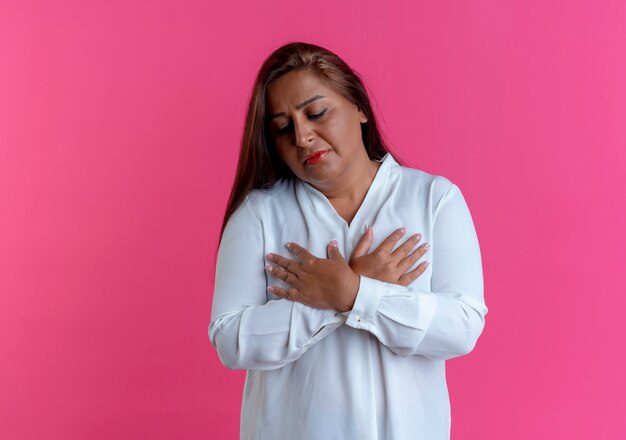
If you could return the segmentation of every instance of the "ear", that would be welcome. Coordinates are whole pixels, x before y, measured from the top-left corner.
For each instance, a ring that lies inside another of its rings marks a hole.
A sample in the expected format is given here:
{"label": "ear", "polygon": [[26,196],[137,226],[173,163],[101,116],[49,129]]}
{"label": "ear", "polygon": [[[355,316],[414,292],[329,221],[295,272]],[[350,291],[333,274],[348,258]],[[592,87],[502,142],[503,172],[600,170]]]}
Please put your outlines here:
{"label": "ear", "polygon": [[358,107],[359,119],[360,123],[367,123],[368,121],[368,119],[364,112]]}

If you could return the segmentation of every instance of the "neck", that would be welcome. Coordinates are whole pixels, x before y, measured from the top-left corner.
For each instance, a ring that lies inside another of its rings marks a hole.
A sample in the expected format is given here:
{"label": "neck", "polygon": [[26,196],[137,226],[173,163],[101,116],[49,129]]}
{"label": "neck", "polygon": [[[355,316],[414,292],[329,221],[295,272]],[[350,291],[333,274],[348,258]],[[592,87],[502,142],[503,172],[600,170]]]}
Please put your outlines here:
{"label": "neck", "polygon": [[352,162],[338,178],[334,179],[332,186],[316,188],[321,192],[331,201],[343,201],[348,203],[353,202],[360,204],[367,193],[381,164],[382,163],[369,159],[366,153],[358,159]]}

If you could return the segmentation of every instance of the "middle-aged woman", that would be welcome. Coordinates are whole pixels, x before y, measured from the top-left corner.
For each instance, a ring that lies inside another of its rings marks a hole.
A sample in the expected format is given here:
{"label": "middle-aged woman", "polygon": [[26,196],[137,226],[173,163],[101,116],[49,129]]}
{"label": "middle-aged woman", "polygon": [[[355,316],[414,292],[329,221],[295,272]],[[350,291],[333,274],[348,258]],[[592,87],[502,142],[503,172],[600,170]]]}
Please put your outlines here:
{"label": "middle-aged woman", "polygon": [[226,368],[247,370],[241,414],[241,438],[274,440],[389,439],[448,439],[450,434],[450,407],[445,375],[445,360],[470,353],[483,329],[485,314],[481,257],[472,217],[459,188],[448,179],[399,164],[382,140],[365,87],[356,73],[334,53],[313,44],[291,43],[276,49],[261,66],[250,100],[236,175],[220,236],[209,338]]}

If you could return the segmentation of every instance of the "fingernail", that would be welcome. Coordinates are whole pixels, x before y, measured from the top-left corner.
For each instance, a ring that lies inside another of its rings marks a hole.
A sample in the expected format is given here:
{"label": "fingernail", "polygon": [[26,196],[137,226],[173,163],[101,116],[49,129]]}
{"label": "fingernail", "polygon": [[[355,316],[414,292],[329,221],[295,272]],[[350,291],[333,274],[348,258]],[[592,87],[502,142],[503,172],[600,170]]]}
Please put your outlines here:
{"label": "fingernail", "polygon": [[273,269],[273,267],[269,265],[265,265],[265,269],[271,272]]}
{"label": "fingernail", "polygon": [[334,239],[330,242],[330,246],[333,247],[338,247],[337,241],[338,240]]}
{"label": "fingernail", "polygon": [[267,289],[268,291],[273,292],[274,290],[272,286],[268,286]]}
{"label": "fingernail", "polygon": [[424,249],[427,250],[431,247],[430,246],[427,242],[424,246]]}
{"label": "fingernail", "polygon": [[406,231],[406,227],[402,227],[398,229],[403,233],[407,232]]}
{"label": "fingernail", "polygon": [[364,231],[365,229],[365,234],[369,229],[369,225],[367,224],[365,224]]}
{"label": "fingernail", "polygon": [[285,242],[285,245],[289,250],[291,246],[291,242],[287,242],[286,244]]}
{"label": "fingernail", "polygon": [[429,263],[427,260],[424,264],[424,266],[426,269],[429,265]]}

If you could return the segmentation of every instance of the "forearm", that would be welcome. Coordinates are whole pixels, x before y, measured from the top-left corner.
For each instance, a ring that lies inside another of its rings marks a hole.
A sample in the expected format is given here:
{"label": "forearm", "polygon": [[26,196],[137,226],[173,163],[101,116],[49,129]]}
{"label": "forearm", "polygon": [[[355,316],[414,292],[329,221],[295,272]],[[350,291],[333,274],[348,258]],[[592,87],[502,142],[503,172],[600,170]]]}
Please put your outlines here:
{"label": "forearm", "polygon": [[276,369],[296,360],[310,347],[324,338],[345,322],[346,317],[333,310],[315,309],[293,301],[283,299],[270,301],[263,305],[251,305],[236,311],[220,314],[213,318],[209,327],[209,339],[218,352],[221,361],[229,369],[262,370]]}
{"label": "forearm", "polygon": [[483,303],[467,295],[437,292],[422,292],[368,278],[362,277],[360,290],[353,308],[348,315],[347,325],[368,331],[375,335],[380,342],[395,353],[403,356],[420,355],[432,358],[448,359],[469,353],[473,348],[484,326],[484,319],[487,309]]}

